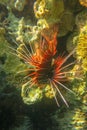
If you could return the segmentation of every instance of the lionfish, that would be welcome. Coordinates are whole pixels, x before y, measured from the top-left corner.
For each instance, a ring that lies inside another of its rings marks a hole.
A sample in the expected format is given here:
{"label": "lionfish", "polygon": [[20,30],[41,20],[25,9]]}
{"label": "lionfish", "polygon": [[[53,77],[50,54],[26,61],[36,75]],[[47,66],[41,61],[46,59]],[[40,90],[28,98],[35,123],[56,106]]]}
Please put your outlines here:
{"label": "lionfish", "polygon": [[68,75],[69,71],[65,71],[67,68],[74,64],[74,62],[72,62],[68,64],[64,65],[66,61],[70,58],[70,56],[74,53],[75,49],[69,54],[66,56],[61,55],[57,56],[55,56],[57,52],[57,31],[52,37],[51,41],[45,34],[42,34],[43,39],[41,41],[38,45],[38,43],[34,44],[34,49],[30,43],[30,48],[28,48],[26,44],[22,44],[20,48],[17,49],[17,53],[18,57],[20,57],[23,61],[29,65],[31,65],[31,67],[26,70],[24,70],[28,73],[26,77],[29,77],[29,79],[24,85],[24,86],[29,85],[29,88],[33,87],[34,85],[38,85],[38,87],[44,87],[44,85],[49,84],[52,90],[57,106],[60,106],[59,102],[56,95],[55,90],[57,91],[60,96],[67,107],[69,107],[69,106],[66,100],[62,94],[59,88],[59,86],[72,93],[75,93],[63,84],[63,82],[69,81],[66,75],[67,73]]}

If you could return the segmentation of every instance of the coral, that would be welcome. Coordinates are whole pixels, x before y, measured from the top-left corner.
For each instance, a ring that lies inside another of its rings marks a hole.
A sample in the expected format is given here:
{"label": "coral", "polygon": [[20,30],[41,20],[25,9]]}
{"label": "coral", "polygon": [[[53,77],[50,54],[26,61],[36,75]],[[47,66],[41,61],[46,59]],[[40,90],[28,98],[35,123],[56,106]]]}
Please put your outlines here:
{"label": "coral", "polygon": [[87,21],[87,9],[84,9],[83,11],[77,14],[75,19],[75,23],[79,31],[84,27]]}
{"label": "coral", "polygon": [[[34,87],[29,90],[28,88],[30,87],[26,85],[27,86],[23,85],[22,88],[21,96],[22,96],[24,103],[28,104],[29,105],[36,103],[41,101],[42,97],[42,93],[41,89],[36,87],[35,85],[35,87],[33,86]],[[26,95],[26,93],[27,93],[27,94]]]}
{"label": "coral", "polygon": [[52,91],[52,87],[51,89],[50,85],[47,85],[44,90],[45,92],[45,96],[48,98],[52,98],[50,99],[54,98],[53,92]]}
{"label": "coral", "polygon": [[[34,9],[35,15],[39,20],[43,20],[42,19],[47,22],[44,22],[47,24],[44,24],[48,26],[46,27],[48,27],[53,24],[54,25],[56,23],[58,23],[59,27],[58,25],[59,29],[59,35],[58,35],[59,37],[62,36],[66,35],[68,32],[73,30],[74,22],[74,16],[72,10],[69,9],[65,10],[64,7],[64,2],[59,0],[60,1],[53,0],[49,1],[51,0],[48,1],[44,0],[41,1],[37,0],[34,5]],[[44,25],[43,23],[40,24]],[[55,7],[56,4],[56,9]]]}
{"label": "coral", "polygon": [[[76,81],[78,80],[74,81],[73,86],[73,90],[77,96],[77,99],[81,101],[82,103],[83,101],[83,97],[86,96],[86,83],[83,79],[83,81]],[[75,88],[75,86],[76,86],[76,87]],[[87,101],[86,102],[87,104]]]}
{"label": "coral", "polygon": [[42,29],[46,28],[44,29],[49,28],[49,24],[47,23],[46,19],[40,19],[39,21],[38,19],[37,26],[38,26],[42,28]]}
{"label": "coral", "polygon": [[[5,64],[3,65],[3,68],[7,73],[10,73],[13,72],[14,73],[17,72],[19,68],[22,68],[23,66],[22,66],[23,65],[17,57],[15,58],[15,56],[13,54],[9,53],[9,43],[5,39],[3,35],[0,37],[0,55],[2,58],[4,55],[6,55]],[[5,42],[3,43],[3,41]],[[10,51],[11,51],[11,50]],[[13,57],[14,57],[14,58]],[[15,60],[14,60],[15,59]],[[17,65],[18,65],[18,66]],[[24,66],[25,66],[25,65]]]}
{"label": "coral", "polygon": [[[27,73],[26,78],[28,78],[26,82],[22,87],[23,89],[23,93],[25,93],[21,96],[25,97],[26,94],[27,96],[29,92],[34,85],[36,85],[41,88],[43,92],[43,88],[47,86],[47,84],[51,87],[54,97],[58,106],[59,106],[59,104],[55,95],[55,91],[57,91],[62,99],[63,101],[66,105],[68,108],[68,104],[64,98],[60,91],[61,90],[57,88],[57,84],[58,85],[62,87],[72,93],[74,93],[69,89],[61,83],[69,80],[66,74],[70,72],[68,70],[66,73],[65,69],[68,67],[69,67],[75,63],[73,62],[67,65],[62,67],[62,66],[74,52],[73,50],[69,55],[65,57],[61,56],[59,56],[55,58],[54,57],[57,51],[56,49],[57,43],[56,37],[57,35],[57,30],[56,31],[54,27],[54,29],[55,31],[50,32],[52,33],[53,32],[53,36],[51,38],[48,32],[48,35],[44,35],[46,34],[42,32],[42,35],[44,39],[44,42],[42,39],[41,43],[36,43],[33,48],[31,44],[29,47],[24,44],[21,44],[17,50],[17,54],[22,60],[28,64],[29,68],[26,70],[25,70]],[[33,92],[35,91],[34,89]],[[37,97],[36,95],[35,97]],[[29,97],[28,98],[29,100]]]}
{"label": "coral", "polygon": [[14,3],[15,8],[19,11],[22,11],[27,3],[27,0],[16,0],[15,5]]}
{"label": "coral", "polygon": [[23,33],[24,35],[23,30],[25,29],[24,18],[22,18],[19,22],[17,34],[18,36],[16,39],[16,41],[20,41],[18,42],[23,43],[23,38],[24,40],[23,35],[24,37]]}
{"label": "coral", "polygon": [[0,11],[1,9],[0,14],[0,22],[3,22],[6,18],[8,15],[8,11],[7,7],[3,4],[0,3]]}
{"label": "coral", "polygon": [[[59,128],[60,129],[61,127],[61,130],[67,130],[65,129],[70,130],[71,128],[71,130],[75,129],[76,130],[86,130],[87,128],[87,120],[86,116],[87,112],[87,88],[86,90],[87,84],[87,76],[86,74],[83,80],[80,80],[74,79],[71,84],[73,87],[72,89],[75,93],[74,97],[73,95],[67,95],[67,97],[69,100],[70,103],[71,101],[70,109],[68,110],[64,109],[60,109],[62,110],[56,112],[54,116],[52,116],[52,120],[54,121],[54,125],[56,125],[58,129]],[[81,75],[79,73],[79,75],[81,79]],[[76,78],[76,76],[73,77]],[[58,126],[57,125],[58,122]]]}
{"label": "coral", "polygon": [[33,42],[38,39],[40,31],[42,27],[38,26],[32,26],[31,21],[29,21],[30,25],[26,25],[24,19],[25,18],[21,18],[18,22],[18,28],[16,32],[15,31],[16,35],[16,41],[20,43],[24,43],[29,44],[30,42],[34,43]]}
{"label": "coral", "polygon": [[83,8],[80,4],[78,0],[71,0],[73,1],[69,0],[64,0],[64,4],[65,10],[69,10],[71,12],[77,13],[81,11],[82,11]]}
{"label": "coral", "polygon": [[9,2],[9,0],[0,0],[0,3],[3,4],[7,5]]}
{"label": "coral", "polygon": [[[11,50],[10,48],[9,50],[10,45],[5,38],[6,30],[4,28],[0,27],[1,32],[0,35],[0,72],[2,73],[6,73],[7,74],[6,78],[7,78],[9,83],[11,84],[15,83],[13,84],[16,84],[16,86],[22,83],[21,77],[22,79],[22,73],[18,79],[18,77],[14,77],[17,76],[18,71],[19,71],[25,68],[27,66],[21,62],[20,62],[19,58],[15,57],[15,52],[13,56],[12,52],[13,53]],[[2,87],[3,89],[3,84]]]}
{"label": "coral", "polygon": [[[47,22],[53,24],[58,22],[61,14],[64,10],[64,7],[63,0],[55,1],[57,0],[40,0],[42,1],[38,0],[34,3],[34,10],[35,16],[39,19],[46,19]],[[55,7],[56,5],[56,9]]]}
{"label": "coral", "polygon": [[5,33],[5,29],[2,27],[0,27],[0,35],[6,34]]}
{"label": "coral", "polygon": [[73,30],[74,24],[74,17],[73,13],[69,10],[65,10],[67,11],[64,11],[62,15],[61,14],[61,18],[60,21],[58,25],[59,25],[58,28],[59,28],[59,32],[58,36],[61,37],[59,36],[64,36],[69,32]]}
{"label": "coral", "polygon": [[[1,115],[0,122],[1,122],[0,129],[19,130],[35,129],[54,130],[87,130],[87,117],[86,119],[87,111],[87,50],[87,46],[86,42],[87,38],[87,16],[86,1],[76,0],[13,0],[1,0],[0,3],[0,60],[0,117]],[[28,121],[31,126],[28,129]],[[22,118],[22,125],[20,122]],[[73,50],[75,46],[76,50]],[[26,119],[25,116],[29,116]],[[24,118],[24,124],[23,122]]]}
{"label": "coral", "polygon": [[87,123],[85,115],[85,112],[81,111],[83,110],[77,109],[76,108],[75,113],[72,120],[73,120],[72,123],[72,124],[76,126],[74,128],[77,130],[82,130],[82,129],[86,130],[87,128],[87,124],[86,126]]}
{"label": "coral", "polygon": [[[79,34],[79,31],[77,29],[73,30],[72,34],[67,38],[67,41],[66,41],[66,47],[68,52],[71,52],[72,51],[72,48],[75,48],[76,46],[75,44],[72,43],[78,38],[75,39],[75,37],[77,37],[78,34]],[[74,56],[74,57],[76,57]],[[75,55],[75,54],[74,55]]]}
{"label": "coral", "polygon": [[78,35],[77,46],[77,51],[76,51],[78,59],[82,61],[82,66],[85,71],[87,71],[87,41],[86,43],[87,35],[87,25],[85,25],[80,32],[79,37]]}
{"label": "coral", "polygon": [[87,7],[87,0],[79,0],[80,4],[83,6]]}
{"label": "coral", "polygon": [[[73,110],[67,111],[64,113],[63,111],[59,112],[56,112],[55,116],[52,117],[52,120],[54,120],[54,125],[56,125],[58,130],[59,129],[61,128],[61,130],[67,130],[65,129],[70,130],[86,130],[87,128],[87,120],[85,114],[86,114],[85,111],[79,108],[76,108],[72,111]],[[59,119],[58,117],[60,114],[60,117]],[[56,123],[58,122],[58,126],[57,125]],[[62,116],[63,114],[63,117],[61,117]]]}
{"label": "coral", "polygon": [[7,41],[5,36],[6,34],[7,33],[5,28],[0,26],[0,117],[3,117],[1,118],[0,119],[1,124],[0,127],[1,130],[3,129],[12,130],[14,126],[15,127],[19,127],[18,126],[23,123],[22,122],[24,118],[22,115],[23,115],[23,110],[21,114],[21,111],[23,107],[23,103],[21,99],[20,92],[19,94],[20,88],[20,87],[23,83],[23,79],[22,74],[19,76],[17,76],[17,71],[23,69],[25,65],[21,62],[20,62],[19,58],[15,57],[11,52],[11,49],[9,49],[10,44]]}
{"label": "coral", "polygon": [[[20,19],[14,16],[14,15],[10,9],[10,11],[7,19],[9,22],[8,26],[6,27],[7,33],[6,32],[7,38],[7,40],[10,42],[8,43],[12,43],[15,38],[16,36],[17,38],[18,26],[20,22]],[[8,40],[11,39],[11,41]],[[13,22],[12,20],[13,18]],[[13,39],[13,40],[12,41],[12,39]]]}
{"label": "coral", "polygon": [[[2,27],[0,27],[0,56],[2,56],[5,52],[6,54],[6,49],[5,49],[7,44],[8,44],[4,36],[4,35],[6,32],[4,28]],[[4,41],[4,42],[3,43],[3,41]]]}
{"label": "coral", "polygon": [[[34,40],[36,43],[36,40],[40,39],[40,33],[42,29],[47,28],[48,28],[48,25],[45,20],[39,20],[37,23],[37,25],[33,25],[32,21],[30,20],[29,19],[26,23],[24,17],[20,18],[20,19],[15,17],[12,13],[13,12],[10,12],[8,17],[8,21],[10,21],[9,25],[7,29],[9,30],[9,34],[11,35],[10,37],[12,38],[13,36],[13,41],[16,40],[14,41],[20,43],[18,44],[22,43],[20,44],[25,43],[27,44],[31,43],[29,42],[34,43]],[[13,21],[10,20],[13,19]],[[27,23],[28,21],[28,25]]]}
{"label": "coral", "polygon": [[51,87],[49,85],[45,86],[42,90],[41,88],[37,86],[33,86],[32,89],[31,87],[29,91],[29,85],[24,84],[23,86],[22,84],[22,88],[21,95],[24,102],[24,103],[29,105],[37,103],[41,101],[42,99],[42,97],[43,99],[45,94],[45,97],[50,99],[54,98],[54,97]]}

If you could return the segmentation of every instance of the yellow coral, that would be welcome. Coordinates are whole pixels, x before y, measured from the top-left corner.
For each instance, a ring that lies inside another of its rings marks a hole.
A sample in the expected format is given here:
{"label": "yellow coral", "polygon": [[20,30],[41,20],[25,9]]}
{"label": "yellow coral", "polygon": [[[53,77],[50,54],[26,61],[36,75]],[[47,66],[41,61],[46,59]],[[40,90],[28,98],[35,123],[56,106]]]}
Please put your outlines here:
{"label": "yellow coral", "polygon": [[45,96],[49,98],[53,98],[54,97],[53,92],[50,86],[48,84],[45,89]]}
{"label": "yellow coral", "polygon": [[87,41],[86,43],[87,39],[87,34],[81,33],[83,34],[80,34],[77,47],[77,55],[82,58],[86,57],[87,53],[87,49],[86,51],[87,47]]}
{"label": "yellow coral", "polygon": [[39,21],[38,19],[37,26],[42,27],[42,29],[47,28],[49,28],[49,26],[46,20],[44,19],[40,19]]}
{"label": "yellow coral", "polygon": [[32,104],[41,100],[42,98],[42,90],[39,88],[33,86],[31,89],[29,86],[30,85],[24,84],[22,87],[21,95],[23,99],[24,103],[28,104]]}
{"label": "yellow coral", "polygon": [[79,0],[80,4],[83,6],[87,7],[87,0]]}
{"label": "yellow coral", "polygon": [[[37,0],[34,5],[34,11],[37,18],[44,16],[48,11],[48,9],[47,11],[45,7],[46,5],[46,4],[44,0],[40,1],[42,0]],[[39,6],[38,7],[38,5],[39,5]]]}
{"label": "yellow coral", "polygon": [[82,66],[86,72],[87,70],[87,57],[85,57],[82,63]]}
{"label": "yellow coral", "polygon": [[87,122],[85,118],[85,114],[79,109],[76,109],[75,112],[75,114],[73,118],[72,124],[76,125],[75,126],[75,130],[83,130],[85,125],[86,125]]}
{"label": "yellow coral", "polygon": [[81,96],[85,93],[86,83],[84,82],[80,82],[82,83],[78,83],[77,87],[75,87],[74,86],[73,91],[79,95],[80,96]]}
{"label": "yellow coral", "polygon": [[23,32],[24,27],[25,29],[24,25],[25,27],[24,22],[24,18],[22,18],[19,22],[17,34],[19,36],[15,39],[18,41],[22,43],[23,41],[23,35],[24,37]]}
{"label": "yellow coral", "polygon": [[77,44],[78,42],[77,46],[77,50],[76,52],[77,54],[77,58],[81,60],[82,60],[82,66],[85,71],[87,71],[87,25],[85,25],[82,29],[78,38]]}
{"label": "yellow coral", "polygon": [[59,21],[60,14],[64,11],[64,5],[63,0],[36,0],[35,4],[34,5],[34,11],[36,18],[41,19],[46,19],[48,23],[55,23]]}

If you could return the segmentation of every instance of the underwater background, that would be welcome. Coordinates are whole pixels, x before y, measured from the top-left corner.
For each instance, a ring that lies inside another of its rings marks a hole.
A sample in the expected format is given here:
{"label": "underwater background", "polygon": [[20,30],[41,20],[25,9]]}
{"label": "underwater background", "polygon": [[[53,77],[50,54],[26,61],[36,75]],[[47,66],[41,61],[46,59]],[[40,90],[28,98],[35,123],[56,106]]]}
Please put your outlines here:
{"label": "underwater background", "polygon": [[87,1],[85,0],[0,0],[0,130],[87,130]]}

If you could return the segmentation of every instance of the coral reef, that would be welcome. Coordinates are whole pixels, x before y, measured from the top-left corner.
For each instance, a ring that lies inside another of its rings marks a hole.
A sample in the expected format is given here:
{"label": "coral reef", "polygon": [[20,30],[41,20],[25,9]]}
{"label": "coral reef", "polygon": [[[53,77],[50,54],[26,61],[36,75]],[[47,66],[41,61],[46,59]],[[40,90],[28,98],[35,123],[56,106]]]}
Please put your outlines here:
{"label": "coral reef", "polygon": [[[86,130],[87,128],[87,71],[87,8],[86,10],[87,4],[86,0],[35,0],[10,0],[1,0],[0,3],[0,60],[0,125],[0,130],[26,130],[31,129],[46,130]],[[65,107],[68,106],[69,108]]]}

